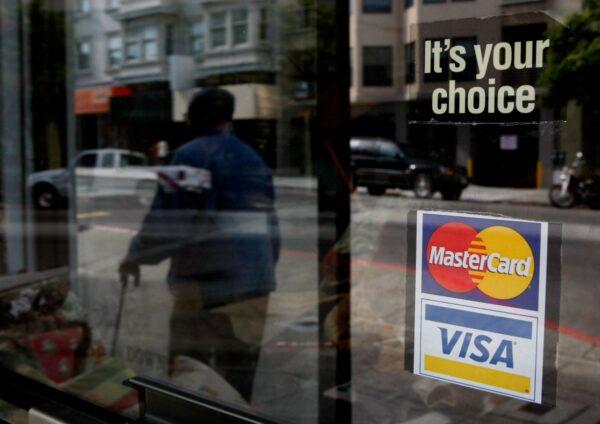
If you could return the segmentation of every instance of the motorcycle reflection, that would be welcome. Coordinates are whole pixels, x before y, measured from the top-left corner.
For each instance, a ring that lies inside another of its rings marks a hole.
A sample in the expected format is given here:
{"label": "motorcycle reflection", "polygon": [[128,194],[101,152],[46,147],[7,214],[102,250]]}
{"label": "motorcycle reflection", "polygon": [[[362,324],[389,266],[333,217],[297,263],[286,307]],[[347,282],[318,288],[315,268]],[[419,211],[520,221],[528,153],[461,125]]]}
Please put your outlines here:
{"label": "motorcycle reflection", "polygon": [[[586,175],[585,169],[585,160],[582,153],[578,152],[574,160],[570,166],[564,165],[555,175],[553,185],[550,190],[549,197],[551,204],[559,208],[570,208],[579,203],[583,203],[592,209],[596,209],[600,208],[600,177],[596,175],[590,176]],[[564,164],[564,154],[555,156],[555,164],[557,157]]]}

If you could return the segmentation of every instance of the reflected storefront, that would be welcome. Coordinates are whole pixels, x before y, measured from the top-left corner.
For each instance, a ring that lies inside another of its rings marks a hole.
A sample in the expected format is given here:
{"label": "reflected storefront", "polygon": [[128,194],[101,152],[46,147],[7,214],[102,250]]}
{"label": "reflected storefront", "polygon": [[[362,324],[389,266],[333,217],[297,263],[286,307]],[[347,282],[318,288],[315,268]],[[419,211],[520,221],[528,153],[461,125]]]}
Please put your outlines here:
{"label": "reflected storefront", "polygon": [[597,422],[600,418],[600,335],[597,302],[600,186],[598,148],[598,1],[420,0],[243,0],[218,2],[199,0],[23,0],[0,3],[0,418],[9,422],[283,422],[302,423]]}

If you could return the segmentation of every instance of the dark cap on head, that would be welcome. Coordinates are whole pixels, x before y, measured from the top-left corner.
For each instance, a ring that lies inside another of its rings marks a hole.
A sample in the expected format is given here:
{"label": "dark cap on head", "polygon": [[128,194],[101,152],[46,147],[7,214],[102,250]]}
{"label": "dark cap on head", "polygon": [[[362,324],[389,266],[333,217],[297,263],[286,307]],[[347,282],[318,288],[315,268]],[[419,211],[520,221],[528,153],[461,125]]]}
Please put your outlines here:
{"label": "dark cap on head", "polygon": [[235,101],[233,95],[227,91],[220,88],[212,87],[208,88],[204,88],[194,95],[188,106],[187,118],[192,132],[197,135],[216,129],[218,126],[231,121],[233,116],[235,105]]}

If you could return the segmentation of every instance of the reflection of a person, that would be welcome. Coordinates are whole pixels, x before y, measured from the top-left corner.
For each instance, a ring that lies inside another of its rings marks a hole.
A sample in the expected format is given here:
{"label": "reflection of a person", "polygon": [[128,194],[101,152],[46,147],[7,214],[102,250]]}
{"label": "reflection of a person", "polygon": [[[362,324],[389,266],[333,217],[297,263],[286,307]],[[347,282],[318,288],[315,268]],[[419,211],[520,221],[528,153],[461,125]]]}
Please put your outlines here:
{"label": "reflection of a person", "polygon": [[140,264],[155,264],[167,258],[172,259],[168,279],[174,302],[170,323],[169,360],[172,374],[176,357],[182,355],[196,359],[213,367],[249,401],[265,320],[269,293],[275,288],[274,268],[279,252],[279,234],[274,208],[274,195],[270,170],[256,152],[229,131],[234,109],[234,99],[228,92],[217,88],[201,90],[190,102],[187,119],[194,139],[175,151],[172,164],[209,170],[212,176],[212,188],[202,192],[159,187],[152,206],[136,236],[132,239],[129,252],[119,268],[122,274],[138,274]]}

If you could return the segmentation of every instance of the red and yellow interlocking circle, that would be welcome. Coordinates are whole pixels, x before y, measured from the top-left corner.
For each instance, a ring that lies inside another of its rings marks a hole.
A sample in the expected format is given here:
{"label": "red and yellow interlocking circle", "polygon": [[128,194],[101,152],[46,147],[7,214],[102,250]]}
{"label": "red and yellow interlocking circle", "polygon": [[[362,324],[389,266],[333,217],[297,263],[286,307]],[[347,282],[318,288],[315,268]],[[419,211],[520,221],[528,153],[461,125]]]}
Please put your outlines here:
{"label": "red and yellow interlocking circle", "polygon": [[523,293],[529,286],[533,278],[535,270],[534,256],[530,246],[523,236],[513,229],[505,226],[491,226],[478,232],[470,226],[459,222],[451,222],[441,226],[432,234],[427,245],[426,258],[429,271],[435,280],[444,288],[454,293],[466,293],[476,288],[493,299],[512,299]]}

